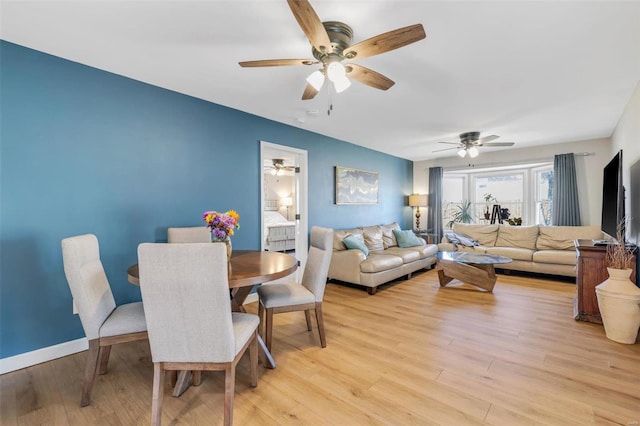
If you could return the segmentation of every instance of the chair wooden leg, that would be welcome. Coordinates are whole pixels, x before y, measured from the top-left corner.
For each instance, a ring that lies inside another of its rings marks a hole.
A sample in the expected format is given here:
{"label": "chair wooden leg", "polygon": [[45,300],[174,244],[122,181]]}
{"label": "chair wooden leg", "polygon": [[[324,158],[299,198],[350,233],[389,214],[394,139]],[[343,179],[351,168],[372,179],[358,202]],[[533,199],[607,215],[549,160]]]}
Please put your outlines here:
{"label": "chair wooden leg", "polygon": [[161,426],[162,406],[164,391],[165,372],[163,363],[154,363],[154,371],[152,395],[151,424],[153,426]]}
{"label": "chair wooden leg", "polygon": [[304,311],[307,325],[308,332],[312,330],[311,319],[311,310],[306,310]]}
{"label": "chair wooden leg", "polygon": [[258,351],[259,351],[257,338],[258,334],[256,329],[253,337],[249,347],[250,365],[250,378],[252,387],[256,387],[258,380]]}
{"label": "chair wooden leg", "polygon": [[273,309],[267,308],[265,318],[265,344],[268,350],[271,352],[272,335],[273,323]]}
{"label": "chair wooden leg", "polygon": [[193,386],[199,386],[201,383],[202,372],[199,370],[193,370],[192,373],[192,382]]}
{"label": "chair wooden leg", "polygon": [[97,370],[99,361],[100,350],[99,339],[89,340],[89,348],[87,358],[87,362],[84,375],[81,402],[81,408],[90,404],[91,393]]}
{"label": "chair wooden leg", "polygon": [[319,334],[321,343],[321,347],[324,348],[326,347],[326,339],[325,335],[323,315],[322,306],[322,302],[317,302],[316,305],[315,310],[316,314],[316,318],[318,325]]}
{"label": "chair wooden leg", "polygon": [[225,369],[225,387],[224,410],[224,426],[232,426],[233,422],[233,409],[235,386],[235,364],[231,361]]}
{"label": "chair wooden leg", "polygon": [[265,309],[264,306],[261,301],[258,302],[259,306],[259,310],[258,314],[260,322],[259,326],[258,327],[258,332],[260,336],[264,338],[264,333],[263,328],[265,319],[263,318],[265,317],[264,313]]}
{"label": "chair wooden leg", "polygon": [[99,372],[100,376],[106,374],[109,359],[110,355],[111,347],[109,344],[109,346],[105,346],[101,348],[100,365]]}

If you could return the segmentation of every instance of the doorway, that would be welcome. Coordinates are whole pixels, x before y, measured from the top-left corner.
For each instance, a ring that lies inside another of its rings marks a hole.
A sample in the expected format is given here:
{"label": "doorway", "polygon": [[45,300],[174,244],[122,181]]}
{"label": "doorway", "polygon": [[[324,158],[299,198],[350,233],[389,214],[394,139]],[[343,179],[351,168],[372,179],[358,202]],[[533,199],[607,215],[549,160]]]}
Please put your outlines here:
{"label": "doorway", "polygon": [[261,243],[261,250],[286,252],[296,257],[300,265],[298,271],[302,271],[306,262],[308,243],[308,186],[307,151],[273,143],[261,141],[260,149],[261,153],[261,228],[262,232]]}

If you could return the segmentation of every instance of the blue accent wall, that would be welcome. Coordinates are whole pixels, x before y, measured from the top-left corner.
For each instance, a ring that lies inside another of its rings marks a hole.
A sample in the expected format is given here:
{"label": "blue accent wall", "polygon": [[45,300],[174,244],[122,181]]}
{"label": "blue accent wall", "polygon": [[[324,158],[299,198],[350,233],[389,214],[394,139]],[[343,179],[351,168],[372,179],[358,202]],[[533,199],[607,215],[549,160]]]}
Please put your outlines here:
{"label": "blue accent wall", "polygon": [[[241,228],[233,238],[234,249],[260,249],[260,139],[309,151],[309,224],[340,228],[398,221],[404,229],[411,227],[412,213],[406,205],[406,195],[412,192],[413,168],[412,162],[140,82],[9,43],[0,40],[0,359],[84,337],[79,318],[72,314],[72,298],[63,271],[60,242],[65,237],[94,232],[100,241],[101,258],[118,304],[140,300],[139,288],[127,283],[126,268],[136,262],[137,244],[148,241],[166,241],[167,226],[202,226],[201,215],[206,210],[236,209],[241,215]],[[378,205],[347,206],[334,204],[334,166],[339,165],[380,172],[380,201]]]}

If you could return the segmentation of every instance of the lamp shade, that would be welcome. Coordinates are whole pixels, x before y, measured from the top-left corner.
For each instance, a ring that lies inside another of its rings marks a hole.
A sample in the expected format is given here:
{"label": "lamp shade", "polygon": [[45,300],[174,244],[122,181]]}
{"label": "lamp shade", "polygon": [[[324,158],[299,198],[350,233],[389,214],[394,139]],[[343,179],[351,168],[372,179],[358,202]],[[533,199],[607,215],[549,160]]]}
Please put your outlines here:
{"label": "lamp shade", "polygon": [[411,194],[413,195],[409,195],[409,206],[414,207],[426,207],[428,204],[428,198],[426,194]]}
{"label": "lamp shade", "polygon": [[293,202],[292,197],[285,197],[281,199],[281,205],[287,207],[292,206]]}

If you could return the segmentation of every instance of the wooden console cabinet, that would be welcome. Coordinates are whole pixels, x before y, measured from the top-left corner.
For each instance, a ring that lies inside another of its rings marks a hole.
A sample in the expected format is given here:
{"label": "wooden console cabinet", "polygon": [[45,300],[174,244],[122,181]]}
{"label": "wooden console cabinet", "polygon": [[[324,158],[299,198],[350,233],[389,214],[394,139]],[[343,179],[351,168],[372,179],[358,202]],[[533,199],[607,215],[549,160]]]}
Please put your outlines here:
{"label": "wooden console cabinet", "polygon": [[[576,284],[576,296],[574,299],[574,319],[577,320],[601,324],[602,322],[595,291],[595,287],[607,279],[608,277],[606,262],[606,246],[594,246],[593,240],[586,240],[580,239],[575,241],[578,256]],[[634,257],[633,271],[631,275],[631,280],[636,283],[636,262]]]}

